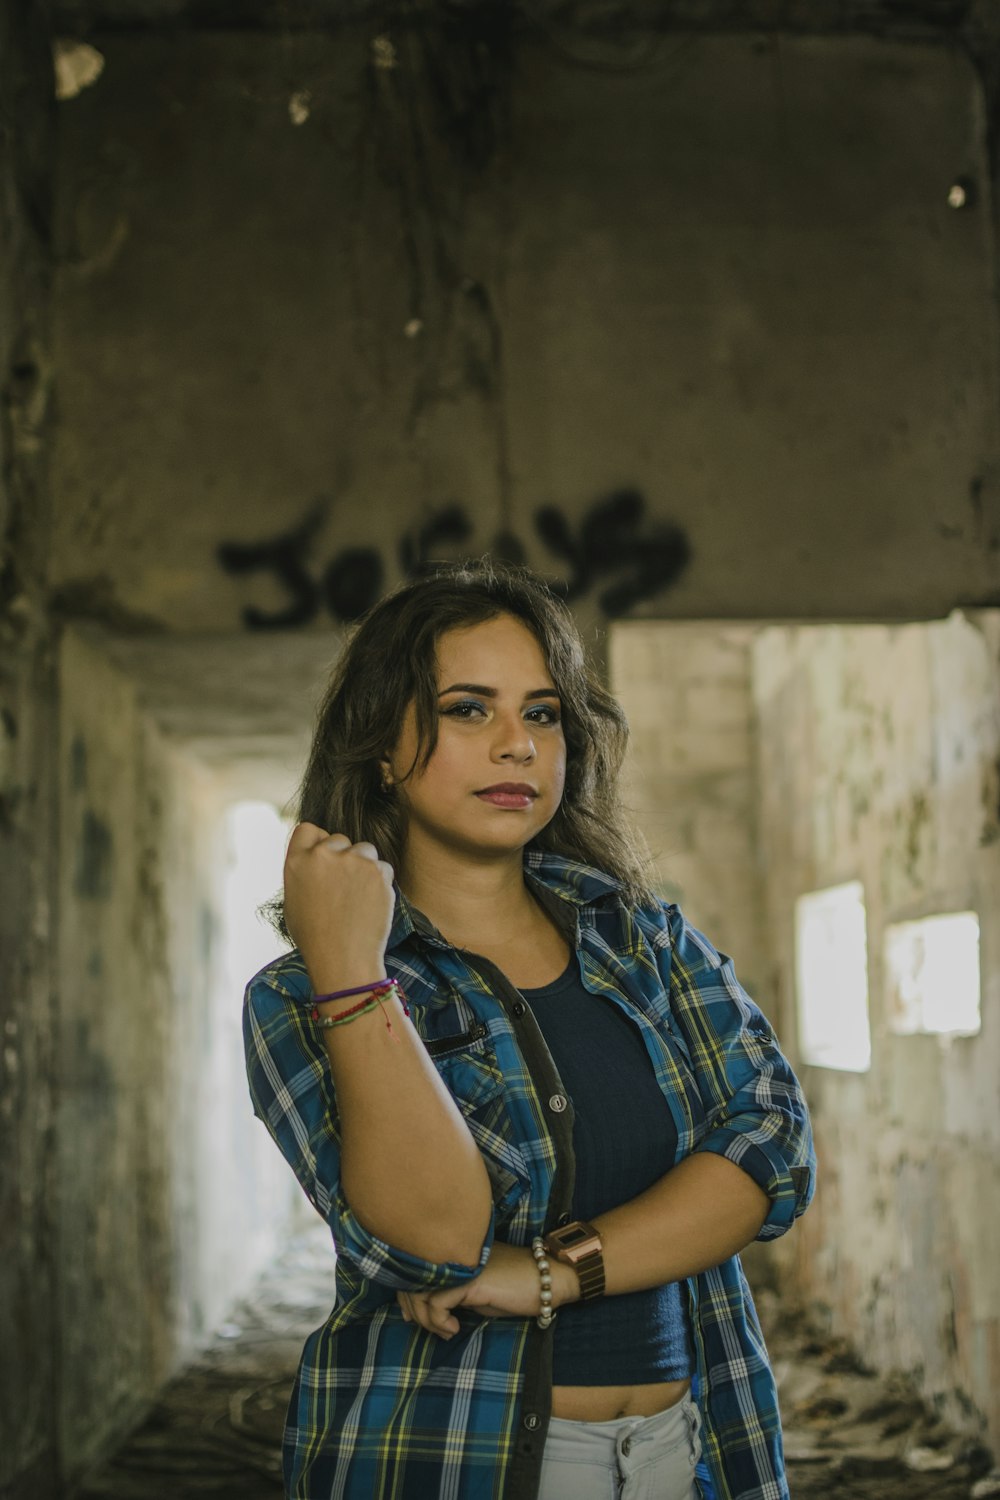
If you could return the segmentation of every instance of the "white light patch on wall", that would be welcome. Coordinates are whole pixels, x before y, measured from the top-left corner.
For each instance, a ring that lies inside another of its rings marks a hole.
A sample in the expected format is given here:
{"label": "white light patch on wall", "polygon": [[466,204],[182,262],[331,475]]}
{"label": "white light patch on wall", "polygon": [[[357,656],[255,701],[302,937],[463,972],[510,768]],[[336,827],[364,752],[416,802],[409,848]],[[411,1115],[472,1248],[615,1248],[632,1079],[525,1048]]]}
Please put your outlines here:
{"label": "white light patch on wall", "polygon": [[270,803],[246,800],[228,808],[227,823],[229,863],[225,878],[222,905],[226,968],[240,995],[247,980],[288,946],[257,913],[257,907],[281,891],[284,855],[291,827]]}
{"label": "white light patch on wall", "polygon": [[980,1031],[980,923],[975,911],[933,915],[925,919],[892,925],[886,929],[884,949],[889,1025],[896,1034],[974,1035]]}
{"label": "white light patch on wall", "polygon": [[796,903],[796,976],[800,1051],[806,1063],[847,1071],[867,1071],[872,1061],[868,1003],[866,916],[862,883],[852,882],[802,896]]}

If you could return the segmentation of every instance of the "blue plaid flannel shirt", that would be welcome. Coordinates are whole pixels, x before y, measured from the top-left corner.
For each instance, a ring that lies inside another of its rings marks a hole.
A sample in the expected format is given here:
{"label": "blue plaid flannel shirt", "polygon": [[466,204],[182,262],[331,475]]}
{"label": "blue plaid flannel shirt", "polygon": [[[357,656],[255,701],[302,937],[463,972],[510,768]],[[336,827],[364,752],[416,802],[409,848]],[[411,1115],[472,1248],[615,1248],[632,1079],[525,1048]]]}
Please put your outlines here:
{"label": "blue plaid flannel shirt", "polygon": [[[501,973],[484,960],[452,948],[399,893],[386,956],[387,972],[404,984],[416,1028],[465,1117],[492,1179],[494,1213],[478,1266],[428,1263],[379,1239],[358,1223],[340,1187],[338,1114],[324,1042],[308,1018],[309,979],[297,951],[279,958],[252,979],[245,994],[244,1031],[252,1103],[333,1236],[338,1256],[335,1304],[326,1322],[306,1340],[288,1412],[284,1445],[285,1491],[301,1500],[535,1500],[551,1400],[551,1338],[530,1319],[488,1318],[460,1311],[461,1332],[446,1342],[401,1319],[395,1290],[456,1285],[475,1276],[489,1256],[493,1237],[521,1246],[566,1218],[572,1185],[572,1109],[554,1112],[548,1101],[561,1090],[558,1074],[531,1013]],[[527,851],[525,878],[575,948],[584,986],[626,1010],[638,1027],[677,1128],[677,1160],[697,1150],[718,1153],[747,1171],[771,1199],[760,1239],[777,1238],[804,1210],[812,1196],[815,1164],[806,1102],[767,1020],[740,987],[730,961],[688,924],[675,904],[630,911],[610,876],[558,857]],[[696,1357],[694,1392],[703,1416],[703,1456],[696,1476],[704,1500],[788,1500],[775,1387],[759,1325],[738,1256],[686,1282]]]}

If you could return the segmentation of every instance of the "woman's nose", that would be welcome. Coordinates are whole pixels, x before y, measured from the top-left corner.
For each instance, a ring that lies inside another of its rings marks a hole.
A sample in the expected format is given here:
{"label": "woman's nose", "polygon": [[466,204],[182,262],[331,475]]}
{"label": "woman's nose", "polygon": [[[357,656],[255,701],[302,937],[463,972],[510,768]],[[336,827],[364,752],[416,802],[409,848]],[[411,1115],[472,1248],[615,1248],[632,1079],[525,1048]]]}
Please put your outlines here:
{"label": "woman's nose", "polygon": [[493,756],[499,760],[505,759],[528,760],[534,758],[535,748],[530,728],[521,718],[508,722],[497,721],[497,729],[493,743]]}

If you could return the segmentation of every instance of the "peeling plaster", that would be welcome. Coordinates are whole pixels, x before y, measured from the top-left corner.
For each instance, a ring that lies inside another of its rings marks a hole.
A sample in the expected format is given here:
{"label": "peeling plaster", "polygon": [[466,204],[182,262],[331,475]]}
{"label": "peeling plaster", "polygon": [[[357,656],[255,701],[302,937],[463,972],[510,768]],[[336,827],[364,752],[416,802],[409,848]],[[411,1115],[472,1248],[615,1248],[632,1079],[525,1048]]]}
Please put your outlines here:
{"label": "peeling plaster", "polygon": [[105,59],[97,49],[85,42],[63,37],[55,39],[53,46],[56,98],[61,101],[70,100],[97,81],[105,68]]}

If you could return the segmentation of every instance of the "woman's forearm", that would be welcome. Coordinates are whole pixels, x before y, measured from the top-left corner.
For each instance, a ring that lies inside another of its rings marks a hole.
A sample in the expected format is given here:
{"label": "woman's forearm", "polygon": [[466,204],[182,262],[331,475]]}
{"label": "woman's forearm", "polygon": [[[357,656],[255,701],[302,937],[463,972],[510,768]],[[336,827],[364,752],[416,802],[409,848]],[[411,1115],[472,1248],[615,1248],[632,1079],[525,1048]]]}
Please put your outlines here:
{"label": "woman's forearm", "polygon": [[[712,1152],[695,1152],[639,1196],[593,1220],[603,1240],[607,1295],[654,1287],[682,1280],[721,1263],[753,1241],[762,1226],[770,1204],[766,1194],[741,1168]],[[562,1266],[554,1289],[556,1302],[577,1300],[580,1290],[574,1271]]]}
{"label": "woman's forearm", "polygon": [[[743,1170],[713,1153],[701,1152],[688,1157],[640,1196],[593,1220],[603,1240],[607,1295],[613,1295],[675,1283],[725,1261],[754,1238],[765,1220],[769,1199]],[[460,1286],[407,1295],[403,1310],[431,1332],[447,1339],[459,1329],[453,1310],[462,1305],[492,1316],[536,1316],[539,1309],[539,1279],[531,1249],[497,1242],[483,1273]],[[579,1300],[580,1288],[576,1272],[568,1265],[550,1258],[554,1307]]]}
{"label": "woman's forearm", "polygon": [[[343,1026],[323,1030],[333,1076],[341,1128],[341,1183],[346,1198],[357,1219],[369,1232],[402,1250],[427,1261],[477,1265],[487,1231],[491,1209],[491,1189],[483,1158],[423,1044],[395,997],[387,997],[382,1007]],[[351,979],[340,976],[331,989],[351,985]],[[337,1013],[337,1005],[323,1005],[320,1013]]]}
{"label": "woman's forearm", "polygon": [[[340,1182],[344,1195],[361,1227],[390,1245],[424,1261],[477,1266],[489,1225],[491,1194],[486,1167],[462,1116],[439,1077],[431,1059],[396,998],[385,997],[384,1005],[322,1032],[332,1071],[341,1136]],[[384,957],[394,907],[393,872],[369,842],[352,843],[347,836],[304,821],[293,830],[286,853],[284,879],[286,923],[306,965],[315,995],[329,995],[376,983],[385,977]],[[363,993],[317,1004],[321,1017],[336,1017],[364,999]]]}

